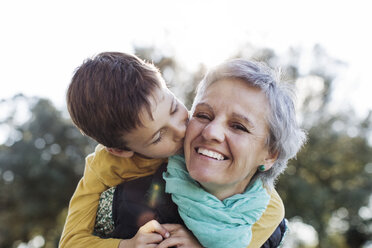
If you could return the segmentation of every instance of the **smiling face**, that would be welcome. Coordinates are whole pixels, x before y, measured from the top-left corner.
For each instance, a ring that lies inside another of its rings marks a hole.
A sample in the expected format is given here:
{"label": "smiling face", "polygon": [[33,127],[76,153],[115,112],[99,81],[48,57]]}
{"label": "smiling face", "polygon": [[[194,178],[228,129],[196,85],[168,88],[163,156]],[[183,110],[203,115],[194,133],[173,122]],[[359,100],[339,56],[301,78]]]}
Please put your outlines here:
{"label": "smiling face", "polygon": [[143,126],[138,127],[125,135],[124,139],[129,149],[145,157],[154,158],[165,158],[175,154],[179,150],[182,148],[188,119],[188,113],[186,108],[164,85],[159,88],[157,88],[149,100],[151,105],[151,111],[152,119],[144,107],[142,110],[140,116]]}
{"label": "smiling face", "polygon": [[275,160],[269,153],[266,145],[266,141],[269,134],[266,118],[269,110],[269,106],[265,95],[260,89],[249,85],[242,80],[229,78],[219,80],[210,85],[197,103],[187,129],[184,148],[187,168],[192,178],[197,181],[210,193],[221,199],[243,192],[260,165],[264,164],[266,169],[270,168]]}

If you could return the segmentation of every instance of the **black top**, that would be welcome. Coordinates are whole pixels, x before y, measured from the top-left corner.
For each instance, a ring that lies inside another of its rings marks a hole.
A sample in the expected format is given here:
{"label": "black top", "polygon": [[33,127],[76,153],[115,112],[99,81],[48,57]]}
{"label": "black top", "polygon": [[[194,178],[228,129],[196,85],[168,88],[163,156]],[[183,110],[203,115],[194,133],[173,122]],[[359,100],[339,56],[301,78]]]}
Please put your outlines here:
{"label": "black top", "polygon": [[[177,206],[171,199],[171,195],[165,192],[165,181],[162,176],[163,172],[166,171],[167,164],[162,164],[155,174],[130,181],[122,183],[116,187],[113,200],[113,217],[115,229],[112,234],[113,238],[129,239],[134,237],[140,227],[149,221],[154,219],[162,224],[167,223],[180,224],[184,224],[177,211]],[[267,248],[278,247],[286,230],[286,224],[284,218],[268,240],[263,244],[262,248]]]}
{"label": "black top", "polygon": [[286,221],[287,220],[283,219],[276,229],[267,241],[263,244],[261,248],[267,248],[278,247],[280,244],[282,240],[287,229],[286,222]]}
{"label": "black top", "polygon": [[176,206],[171,199],[171,195],[165,192],[165,181],[162,176],[162,174],[166,169],[167,164],[162,164],[155,174],[123,183],[117,186],[114,194],[113,203],[113,217],[115,229],[114,228],[113,237],[126,239],[131,238],[135,235],[140,227],[149,221],[154,219],[163,224],[165,223],[184,224],[178,213]]}

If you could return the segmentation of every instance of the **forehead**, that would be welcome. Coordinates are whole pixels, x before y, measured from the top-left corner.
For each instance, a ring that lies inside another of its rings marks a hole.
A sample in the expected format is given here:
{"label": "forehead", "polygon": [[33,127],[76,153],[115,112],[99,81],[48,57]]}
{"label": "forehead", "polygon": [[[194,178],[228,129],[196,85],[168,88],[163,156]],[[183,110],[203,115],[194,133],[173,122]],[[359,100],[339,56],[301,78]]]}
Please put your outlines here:
{"label": "forehead", "polygon": [[154,134],[164,123],[169,115],[173,102],[174,97],[167,87],[160,86],[159,88],[155,88],[155,90],[149,95],[148,100],[150,105],[150,109],[148,109],[144,106],[139,114],[140,119],[142,124],[136,128],[132,130],[125,135],[125,139],[137,139],[137,137],[141,137],[141,139],[137,141],[140,142],[146,138],[148,138]]}
{"label": "forehead", "polygon": [[[267,103],[267,99],[263,91],[258,87],[252,85],[241,79],[237,78],[224,78],[226,79],[221,79],[214,82],[208,85],[204,91],[200,93],[200,95],[196,98],[197,102],[193,103],[195,104],[206,99],[212,100],[216,100],[213,96],[218,96],[227,98],[231,97],[235,97],[237,101],[241,100],[245,100],[253,96],[257,100]],[[236,98],[241,96],[242,98]]]}
{"label": "forehead", "polygon": [[269,110],[269,105],[265,94],[260,88],[253,86],[241,79],[231,78],[219,80],[209,85],[198,99],[194,106],[197,106],[206,103],[212,107],[214,111],[220,111],[229,114],[249,115],[250,118],[261,118],[266,119],[266,115]]}
{"label": "forehead", "polygon": [[158,123],[162,122],[162,118],[164,114],[168,114],[172,106],[174,97],[168,88],[160,86],[153,91],[148,98],[149,104],[151,108],[147,109],[143,106],[139,115],[144,128],[149,128]]}

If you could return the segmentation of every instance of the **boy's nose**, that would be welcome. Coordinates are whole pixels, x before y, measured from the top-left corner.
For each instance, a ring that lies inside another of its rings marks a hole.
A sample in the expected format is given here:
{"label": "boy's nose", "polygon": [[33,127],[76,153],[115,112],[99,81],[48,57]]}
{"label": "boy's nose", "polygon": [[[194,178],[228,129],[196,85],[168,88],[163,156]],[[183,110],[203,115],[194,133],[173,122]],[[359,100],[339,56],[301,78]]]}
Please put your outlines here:
{"label": "boy's nose", "polygon": [[186,118],[177,124],[173,126],[174,137],[174,141],[178,142],[178,141],[182,140],[185,136],[187,126],[188,118]]}
{"label": "boy's nose", "polygon": [[174,139],[175,141],[179,141],[183,139],[185,135],[186,129],[186,123],[181,123],[183,124],[177,125],[179,126],[175,128],[174,133]]}

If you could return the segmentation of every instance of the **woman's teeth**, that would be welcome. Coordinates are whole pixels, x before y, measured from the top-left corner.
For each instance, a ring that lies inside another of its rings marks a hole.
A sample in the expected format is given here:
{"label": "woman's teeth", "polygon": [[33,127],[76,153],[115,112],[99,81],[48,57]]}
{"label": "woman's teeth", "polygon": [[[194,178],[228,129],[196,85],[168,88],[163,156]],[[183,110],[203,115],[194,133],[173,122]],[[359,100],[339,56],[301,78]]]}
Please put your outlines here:
{"label": "woman's teeth", "polygon": [[200,154],[213,158],[219,160],[224,160],[224,156],[219,153],[212,151],[202,148],[198,148],[197,152]]}

